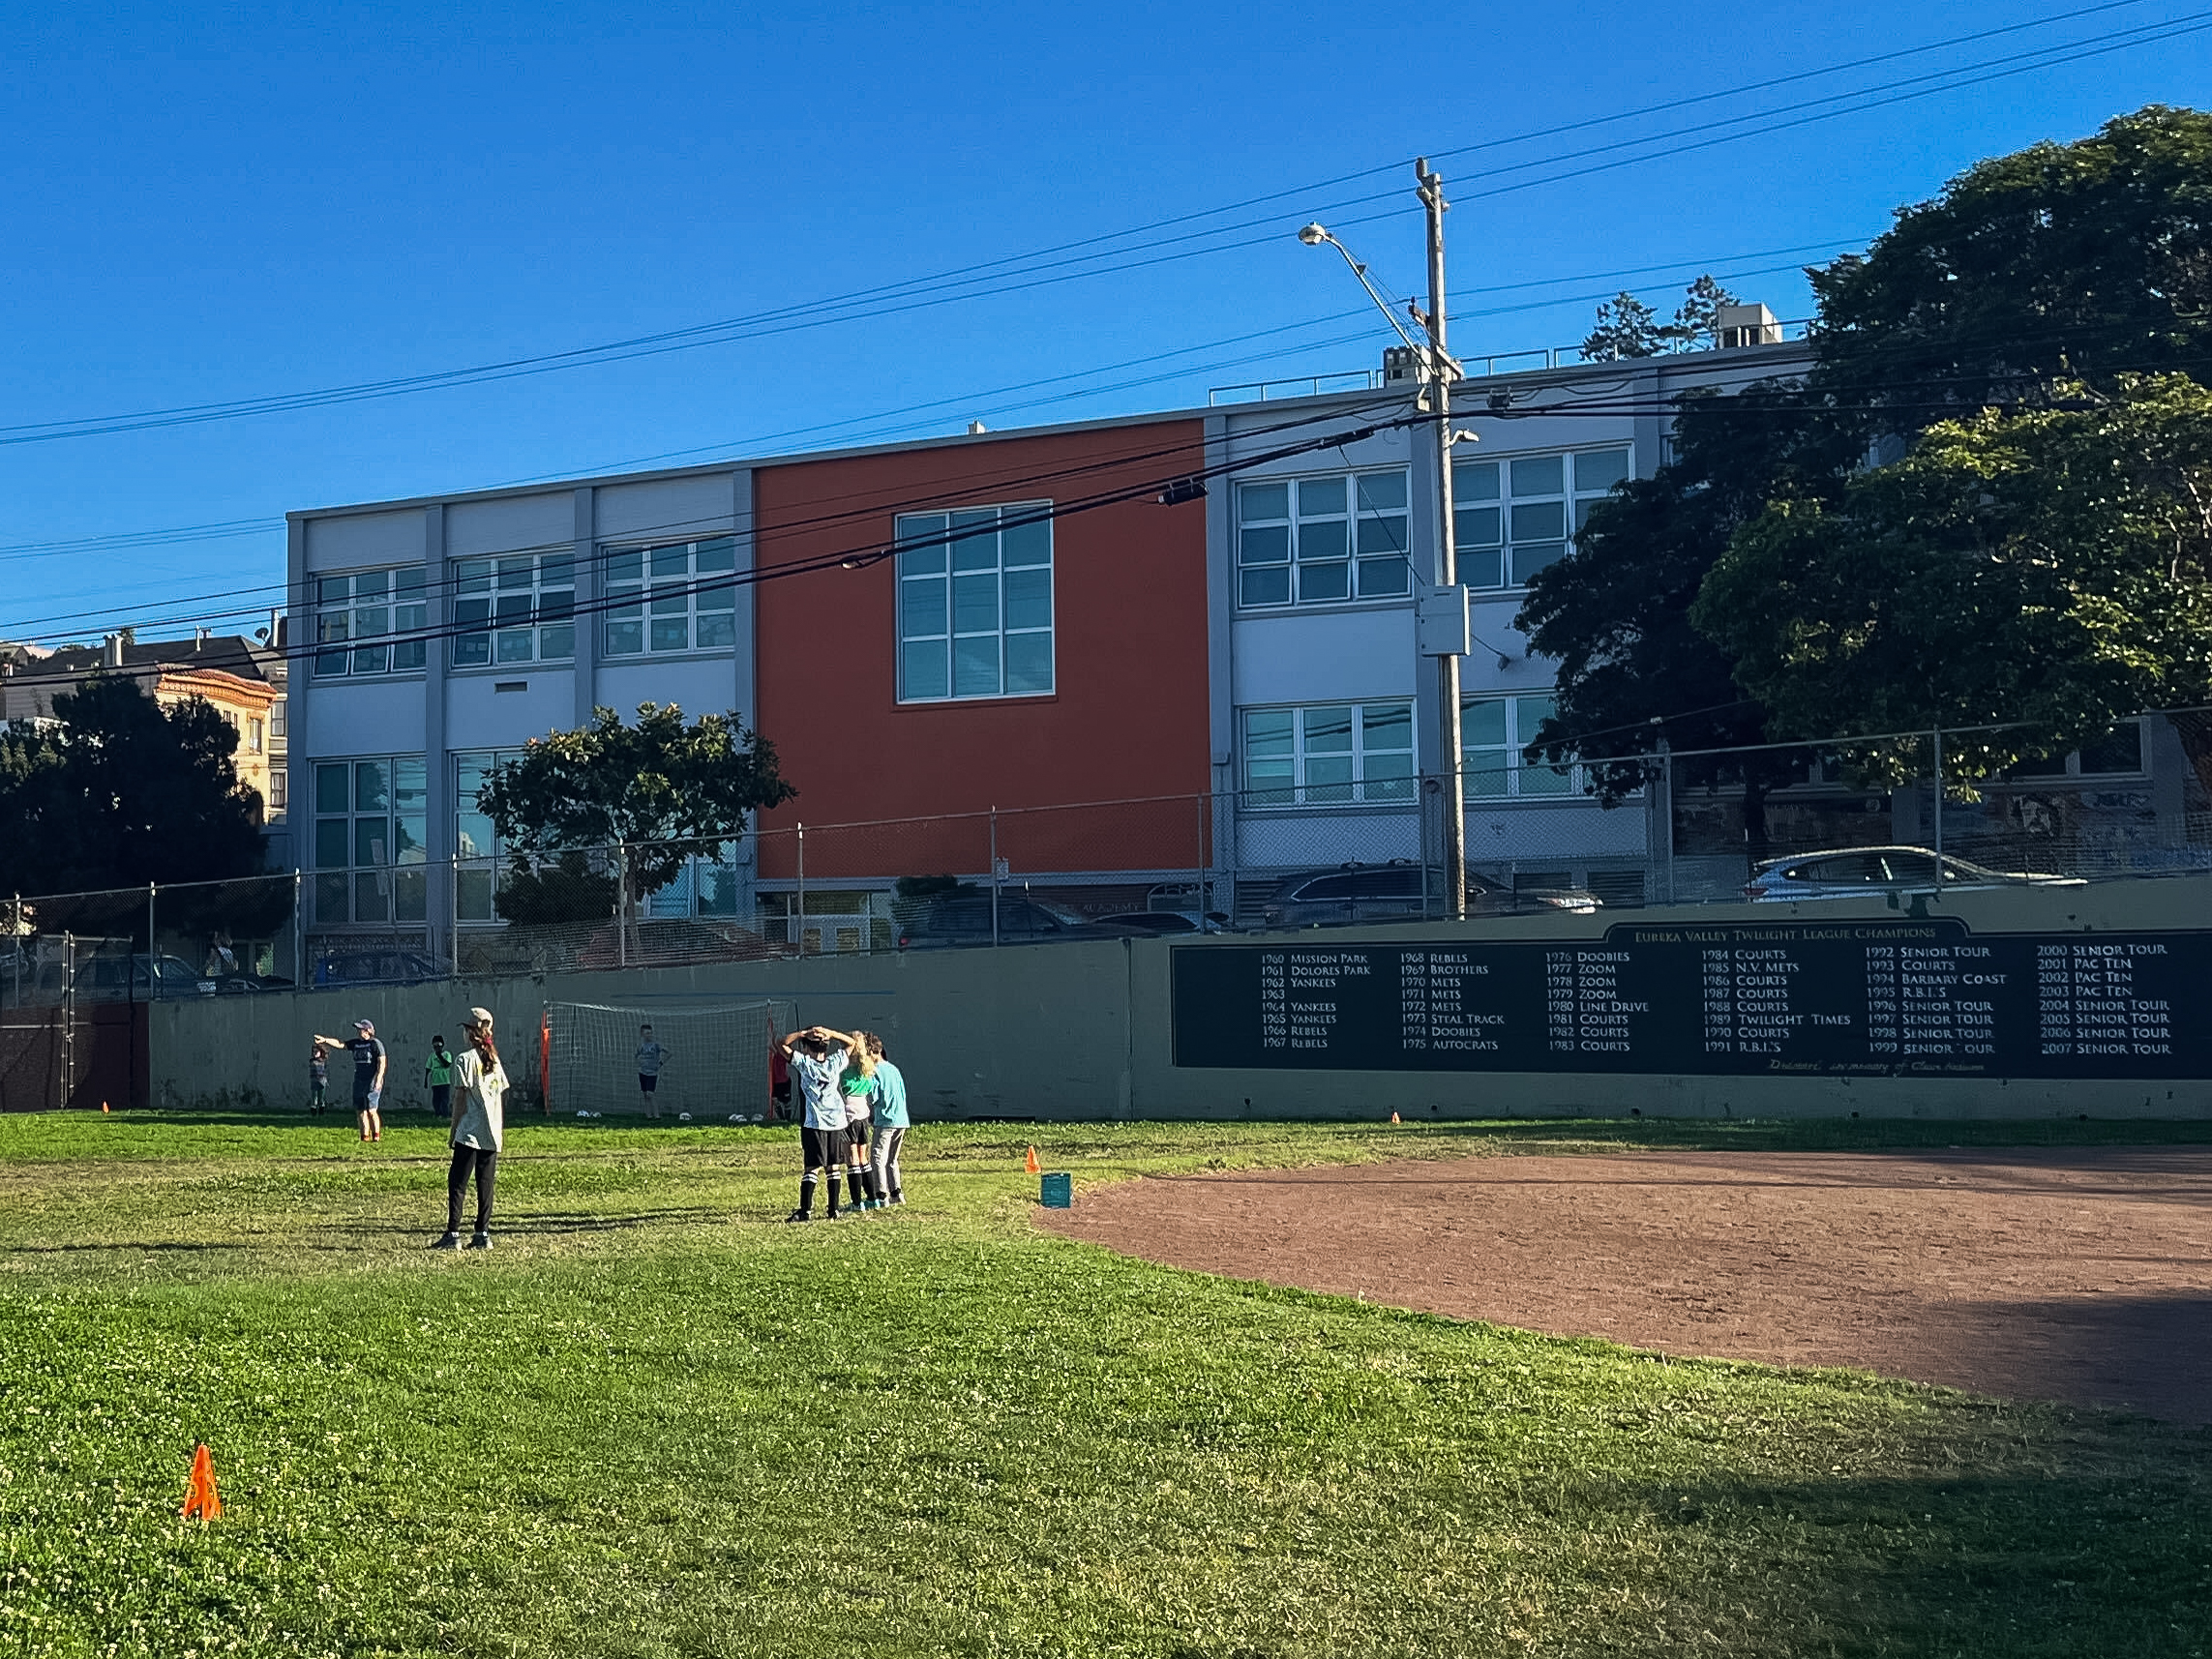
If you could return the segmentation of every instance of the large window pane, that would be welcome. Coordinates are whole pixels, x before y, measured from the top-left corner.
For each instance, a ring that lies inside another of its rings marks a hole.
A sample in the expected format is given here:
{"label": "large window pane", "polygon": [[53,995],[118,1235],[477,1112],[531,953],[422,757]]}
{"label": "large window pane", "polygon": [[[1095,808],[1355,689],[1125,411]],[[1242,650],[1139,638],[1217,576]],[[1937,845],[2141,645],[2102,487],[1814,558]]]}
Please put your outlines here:
{"label": "large window pane", "polygon": [[427,873],[419,868],[396,871],[391,878],[394,904],[394,920],[400,922],[421,922],[427,918]]}
{"label": "large window pane", "polygon": [[1291,546],[1289,525],[1247,527],[1241,532],[1240,561],[1247,566],[1289,562]]}
{"label": "large window pane", "polygon": [[946,583],[942,578],[924,578],[901,582],[901,637],[907,638],[940,636],[948,632],[946,620]]}
{"label": "large window pane", "polygon": [[701,542],[695,549],[694,567],[697,574],[702,576],[732,572],[735,569],[735,547],[733,538],[723,537]]}
{"label": "large window pane", "polygon": [[350,810],[351,801],[349,768],[344,763],[316,765],[314,770],[315,809],[317,813],[344,813]]}
{"label": "large window pane", "polygon": [[1047,519],[1033,522],[1011,525],[1003,530],[1001,536],[1002,564],[1007,568],[1039,566],[1049,564],[1051,553],[1050,524]]}
{"label": "large window pane", "polygon": [[1288,519],[1288,487],[1284,483],[1243,486],[1239,492],[1241,520],[1247,524],[1259,521]]}
{"label": "large window pane", "polygon": [[1241,575],[1241,603],[1246,606],[1276,605],[1289,603],[1291,574],[1288,565],[1270,569],[1245,570]]}
{"label": "large window pane", "polygon": [[970,634],[997,630],[1000,625],[999,595],[999,577],[994,573],[979,575],[964,575],[953,578],[953,629],[956,634]]}
{"label": "large window pane", "polygon": [[951,546],[952,569],[956,572],[995,571],[999,563],[996,512],[962,512],[950,515],[955,535]]}
{"label": "large window pane", "polygon": [[1051,606],[1052,574],[1049,567],[1009,571],[1004,578],[1004,621],[1009,630],[1044,629],[1050,626],[1052,618]]}
{"label": "large window pane", "polygon": [[379,867],[390,862],[390,834],[388,820],[382,817],[356,817],[353,821],[353,864],[357,867]]}
{"label": "large window pane", "polygon": [[1566,534],[1565,504],[1558,502],[1514,505],[1511,518],[1512,538],[1515,543],[1562,540]]}
{"label": "large window pane", "polygon": [[904,516],[897,521],[896,534],[901,545],[918,542],[931,542],[926,546],[919,546],[900,554],[900,567],[903,574],[912,576],[944,574],[948,554],[942,541],[930,541],[944,535],[947,519],[942,515]]}
{"label": "large window pane", "polygon": [[1340,519],[1315,521],[1301,520],[1299,527],[1298,555],[1301,565],[1311,561],[1339,560],[1347,555],[1350,549],[1347,522]]}
{"label": "large window pane", "polygon": [[1525,584],[1537,572],[1558,561],[1566,555],[1565,542],[1523,544],[1516,543],[1512,549],[1512,580],[1515,585]]}
{"label": "large window pane", "polygon": [[1359,562],[1359,592],[1361,599],[1403,595],[1409,591],[1411,571],[1407,561],[1400,555],[1385,558],[1365,558]]}
{"label": "large window pane", "polygon": [[360,922],[390,921],[389,878],[381,873],[357,873],[353,878],[354,919]]}
{"label": "large window pane", "polygon": [[1341,563],[1309,565],[1301,561],[1299,568],[1299,594],[1301,602],[1326,602],[1349,597],[1349,565]]}
{"label": "large window pane", "polygon": [[648,555],[649,575],[656,583],[665,580],[681,581],[690,575],[690,549],[687,544],[652,548]]}
{"label": "large window pane", "polygon": [[1607,490],[1629,475],[1629,453],[1626,448],[1582,454],[1574,458],[1574,485],[1577,492],[1588,493]]}
{"label": "large window pane", "polygon": [[1456,503],[1498,500],[1500,494],[1500,470],[1497,462],[1455,462],[1453,466],[1453,494]]}
{"label": "large window pane", "polygon": [[1038,695],[1052,692],[1051,637],[1049,633],[1009,634],[1005,639],[1005,692],[1009,695]]}
{"label": "large window pane", "polygon": [[901,695],[908,699],[942,698],[950,694],[947,667],[947,641],[941,639],[906,643],[901,649]]}
{"label": "large window pane", "polygon": [[726,647],[733,644],[735,639],[734,616],[731,611],[703,612],[695,619],[696,645],[701,649]]}
{"label": "large window pane", "polygon": [[319,926],[343,925],[349,921],[349,894],[350,878],[344,871],[333,874],[319,874],[314,877],[314,918]]}
{"label": "large window pane", "polygon": [[953,695],[957,696],[999,695],[1001,690],[1000,637],[995,634],[987,637],[955,639],[953,653]]}
{"label": "large window pane", "polygon": [[1504,746],[1508,740],[1508,708],[1504,699],[1483,699],[1467,702],[1462,708],[1462,743],[1464,747],[1490,746]]}
{"label": "large window pane", "polygon": [[1516,458],[1510,463],[1510,471],[1512,493],[1516,498],[1528,496],[1564,493],[1564,458],[1558,455]]}
{"label": "large window pane", "polygon": [[1356,480],[1359,504],[1362,510],[1402,511],[1407,504],[1408,494],[1407,475],[1402,471],[1387,472],[1361,475]]}
{"label": "large window pane", "polygon": [[390,770],[385,761],[359,761],[353,767],[354,790],[353,808],[357,813],[381,813],[389,808]]}
{"label": "large window pane", "polygon": [[1340,476],[1335,478],[1300,480],[1298,485],[1298,508],[1300,518],[1330,515],[1342,516],[1346,511],[1346,480]]}
{"label": "large window pane", "polygon": [[349,845],[350,833],[348,818],[316,819],[314,829],[314,867],[319,870],[343,870],[350,866]]}

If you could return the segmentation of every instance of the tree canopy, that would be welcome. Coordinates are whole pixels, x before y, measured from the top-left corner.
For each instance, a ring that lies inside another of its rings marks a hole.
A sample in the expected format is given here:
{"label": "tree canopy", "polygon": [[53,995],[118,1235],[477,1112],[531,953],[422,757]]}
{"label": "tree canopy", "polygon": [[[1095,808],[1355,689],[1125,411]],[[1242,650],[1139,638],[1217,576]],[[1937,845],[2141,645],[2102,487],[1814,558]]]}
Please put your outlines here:
{"label": "tree canopy", "polygon": [[520,755],[498,765],[478,795],[479,806],[492,819],[520,874],[529,875],[579,849],[623,845],[631,899],[653,892],[676,879],[688,858],[743,834],[751,814],[778,805],[795,793],[780,776],[773,745],[746,729],[735,715],[705,714],[686,726],[680,707],[644,702],[629,726],[612,708],[596,708],[590,725],[532,740]]}
{"label": "tree canopy", "polygon": [[265,865],[258,796],[239,783],[232,762],[239,735],[214,707],[195,697],[165,708],[130,677],[95,675],[53,700],[56,725],[21,723],[0,729],[0,890],[46,894],[228,879],[261,874]]}
{"label": "tree canopy", "polygon": [[[2151,105],[2073,143],[2045,143],[1967,168],[1934,200],[1906,207],[1868,251],[1809,272],[1819,305],[1814,364],[1801,381],[1691,400],[1678,411],[1675,459],[1594,508],[1571,554],[1533,579],[1520,619],[1536,649],[1559,659],[1558,716],[1539,731],[1532,758],[1597,757],[1650,744],[1634,727],[1662,715],[1675,748],[2025,719],[2032,729],[1958,757],[1954,779],[1987,776],[2027,753],[2071,746],[2141,708],[2203,701],[2201,555],[2189,551],[2189,512],[2201,499],[2202,393],[2212,342],[2212,115]],[[2182,726],[2199,772],[2212,787],[2212,726]],[[1761,760],[1704,776],[1748,785],[1747,819],[1756,813]],[[1873,776],[1900,781],[1910,770],[1902,752],[1860,755]],[[1633,785],[1627,769],[1596,765],[1592,778],[1608,800]]]}

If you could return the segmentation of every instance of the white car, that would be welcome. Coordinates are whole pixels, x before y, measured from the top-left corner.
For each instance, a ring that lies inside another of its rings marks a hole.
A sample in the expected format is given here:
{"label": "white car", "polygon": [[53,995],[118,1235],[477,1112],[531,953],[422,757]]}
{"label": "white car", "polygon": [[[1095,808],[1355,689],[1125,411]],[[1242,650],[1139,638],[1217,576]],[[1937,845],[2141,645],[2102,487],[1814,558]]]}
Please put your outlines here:
{"label": "white car", "polygon": [[1757,867],[1743,893],[1753,902],[1780,903],[1916,892],[1953,892],[2013,887],[2086,886],[2082,877],[2020,872],[1998,872],[1924,847],[1894,845],[1824,850],[1769,860]]}

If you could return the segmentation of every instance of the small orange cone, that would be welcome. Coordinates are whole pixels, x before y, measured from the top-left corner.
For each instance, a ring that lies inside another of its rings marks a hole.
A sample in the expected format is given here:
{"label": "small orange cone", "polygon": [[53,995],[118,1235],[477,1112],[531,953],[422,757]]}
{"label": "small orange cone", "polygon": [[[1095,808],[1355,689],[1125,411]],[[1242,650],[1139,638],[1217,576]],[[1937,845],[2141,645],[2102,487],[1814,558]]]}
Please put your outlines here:
{"label": "small orange cone", "polygon": [[223,1507],[219,1496],[209,1449],[203,1442],[195,1447],[186,1498],[180,1514],[185,1518],[198,1518],[204,1521],[211,1521],[221,1516]]}
{"label": "small orange cone", "polygon": [[1026,1172],[1032,1174],[1041,1173],[1041,1168],[1035,1148],[1032,1143],[1028,1149],[1025,1165]]}
{"label": "small orange cone", "polygon": [[1390,1122],[1393,1125],[1399,1125],[1401,1120],[1398,1112],[1392,1111],[1390,1118]]}
{"label": "small orange cone", "polygon": [[110,1110],[109,1103],[104,1099],[101,1105],[101,1111],[105,1115],[110,1113]]}

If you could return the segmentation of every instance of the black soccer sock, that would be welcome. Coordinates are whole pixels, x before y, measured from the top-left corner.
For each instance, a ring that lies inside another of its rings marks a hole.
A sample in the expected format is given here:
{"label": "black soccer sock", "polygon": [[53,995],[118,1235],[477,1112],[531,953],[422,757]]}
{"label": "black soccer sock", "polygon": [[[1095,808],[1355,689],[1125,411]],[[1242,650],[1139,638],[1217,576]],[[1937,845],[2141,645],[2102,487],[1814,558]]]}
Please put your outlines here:
{"label": "black soccer sock", "polygon": [[856,1207],[863,1202],[863,1184],[860,1170],[849,1166],[846,1172],[850,1203]]}
{"label": "black soccer sock", "polygon": [[861,1171],[868,1199],[872,1203],[881,1203],[884,1196],[882,1183],[873,1163],[863,1167]]}
{"label": "black soccer sock", "polygon": [[815,1171],[809,1170],[803,1173],[799,1199],[798,1213],[803,1215],[811,1213],[817,1187],[817,1175]]}

